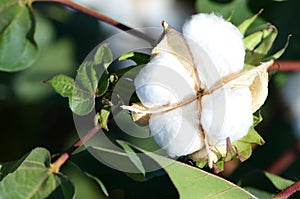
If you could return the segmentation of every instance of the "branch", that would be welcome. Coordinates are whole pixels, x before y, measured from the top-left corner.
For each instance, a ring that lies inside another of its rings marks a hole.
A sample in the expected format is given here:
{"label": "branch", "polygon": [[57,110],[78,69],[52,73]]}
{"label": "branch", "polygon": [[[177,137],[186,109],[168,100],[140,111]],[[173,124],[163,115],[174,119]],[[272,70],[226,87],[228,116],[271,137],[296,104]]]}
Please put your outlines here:
{"label": "branch", "polygon": [[279,60],[275,62],[279,65],[274,64],[270,69],[278,69],[280,71],[290,72],[295,71],[300,71],[300,61],[284,60]]}
{"label": "branch", "polygon": [[299,191],[300,189],[300,181],[299,181],[295,183],[283,190],[279,193],[276,195],[275,196],[273,199],[286,199],[297,191]]}
{"label": "branch", "polygon": [[54,173],[58,173],[60,168],[69,158],[73,152],[81,146],[88,140],[98,132],[101,128],[100,124],[92,129],[85,135],[81,138],[69,148],[53,163],[51,165],[52,168]]}
{"label": "branch", "polygon": [[292,164],[298,156],[300,152],[300,141],[298,141],[296,145],[291,149],[286,152],[281,156],[273,163],[272,164],[267,170],[269,172],[278,175],[283,172],[286,168]]}
{"label": "branch", "polygon": [[31,0],[31,3],[38,2],[42,2],[57,3],[62,5],[67,6],[81,12],[91,16],[101,21],[111,25],[121,30],[125,31],[129,31],[128,33],[133,35],[146,41],[153,45],[156,43],[156,40],[155,40],[142,32],[141,32],[119,22],[115,20],[100,13],[89,8],[83,6],[79,4],[69,0]]}

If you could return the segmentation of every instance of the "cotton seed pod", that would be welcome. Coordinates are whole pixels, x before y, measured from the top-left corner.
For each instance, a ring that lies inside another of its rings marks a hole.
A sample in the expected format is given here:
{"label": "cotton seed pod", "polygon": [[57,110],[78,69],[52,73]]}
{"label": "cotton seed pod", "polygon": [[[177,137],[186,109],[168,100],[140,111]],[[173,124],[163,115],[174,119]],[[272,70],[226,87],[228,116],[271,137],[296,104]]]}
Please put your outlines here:
{"label": "cotton seed pod", "polygon": [[142,108],[122,106],[136,114],[150,114],[149,127],[156,142],[164,149],[170,157],[175,158],[179,156],[191,154],[191,158],[197,161],[207,160],[210,167],[221,157],[226,155],[226,142],[228,138],[232,142],[240,139],[246,135],[253,123],[252,115],[266,100],[268,78],[267,69],[273,62],[268,62],[248,71],[243,71],[245,51],[241,34],[236,27],[219,16],[212,14],[199,14],[190,18],[183,26],[183,36],[163,21],[164,33],[161,40],[152,51],[153,57],[147,65],[141,69],[134,82],[137,95],[144,107]]}

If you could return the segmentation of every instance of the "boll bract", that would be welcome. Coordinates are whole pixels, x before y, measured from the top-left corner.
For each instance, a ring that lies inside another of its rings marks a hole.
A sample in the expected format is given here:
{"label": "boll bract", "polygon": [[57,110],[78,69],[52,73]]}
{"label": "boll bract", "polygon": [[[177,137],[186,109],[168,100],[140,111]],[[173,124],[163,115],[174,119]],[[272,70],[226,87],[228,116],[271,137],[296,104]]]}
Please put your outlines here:
{"label": "boll bract", "polygon": [[149,63],[141,69],[134,82],[137,94],[144,108],[134,106],[122,106],[127,109],[138,114],[150,114],[149,125],[150,130],[156,142],[164,149],[170,157],[174,158],[185,155],[189,155],[196,161],[207,160],[210,167],[218,160],[220,155],[225,157],[227,148],[226,144],[228,139],[232,142],[240,139],[246,135],[253,123],[253,114],[265,101],[267,94],[268,75],[267,70],[274,61],[270,61],[248,71],[243,71],[245,51],[243,43],[243,36],[235,26],[221,17],[214,14],[197,14],[188,19],[183,26],[183,36],[163,21],[164,33],[160,41],[152,52],[153,57]]}

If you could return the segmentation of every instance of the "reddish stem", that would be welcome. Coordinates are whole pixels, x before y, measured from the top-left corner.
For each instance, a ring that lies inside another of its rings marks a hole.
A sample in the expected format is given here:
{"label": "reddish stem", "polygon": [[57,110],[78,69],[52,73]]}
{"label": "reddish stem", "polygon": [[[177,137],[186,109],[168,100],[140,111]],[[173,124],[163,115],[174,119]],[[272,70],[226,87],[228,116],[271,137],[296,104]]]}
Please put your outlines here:
{"label": "reddish stem", "polygon": [[295,71],[300,71],[300,61],[283,60],[278,60],[278,62],[277,60],[270,69],[278,69],[280,71],[290,72]]}
{"label": "reddish stem", "polygon": [[296,146],[289,150],[285,153],[273,163],[272,164],[267,170],[269,172],[277,175],[281,173],[298,157],[300,150],[300,141],[298,141],[296,145]]}
{"label": "reddish stem", "polygon": [[91,9],[74,2],[69,0],[32,0],[31,3],[36,2],[45,2],[63,4],[61,5],[67,6],[74,9],[91,16],[115,27],[121,30],[125,31],[129,31],[128,33],[137,37],[145,40],[152,44],[155,44],[156,41],[145,34],[144,33],[134,29],[115,20],[100,13]]}
{"label": "reddish stem", "polygon": [[124,31],[130,30],[133,29],[119,22],[104,15],[89,8],[88,8],[76,3],[69,0],[32,0],[32,2],[45,2],[58,3],[67,6],[76,10],[78,10],[91,16],[101,20],[102,21],[112,25]]}
{"label": "reddish stem", "polygon": [[300,181],[299,181],[295,183],[283,190],[279,193],[276,195],[275,196],[273,199],[286,199],[297,191],[299,191],[300,189]]}
{"label": "reddish stem", "polygon": [[57,173],[58,173],[60,168],[69,158],[73,152],[81,146],[88,140],[98,132],[101,128],[100,124],[92,129],[75,143],[62,154],[55,162],[51,164],[51,168],[52,167],[54,172]]}

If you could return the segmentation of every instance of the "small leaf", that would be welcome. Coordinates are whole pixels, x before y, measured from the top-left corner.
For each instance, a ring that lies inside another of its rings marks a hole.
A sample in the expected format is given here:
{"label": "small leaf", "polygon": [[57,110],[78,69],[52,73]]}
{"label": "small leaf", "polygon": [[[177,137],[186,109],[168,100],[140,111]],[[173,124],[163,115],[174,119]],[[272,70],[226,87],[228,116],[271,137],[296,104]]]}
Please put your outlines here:
{"label": "small leaf", "polygon": [[138,52],[129,52],[125,54],[124,54],[121,56],[119,58],[120,61],[125,60],[130,60],[134,61],[137,65],[140,65],[148,63],[150,59],[150,55]]}
{"label": "small leaf", "polygon": [[6,171],[11,170],[11,172],[2,179],[0,183],[0,198],[11,198],[15,199],[34,198],[38,199],[49,198],[62,198],[69,199],[73,198],[74,193],[74,189],[73,185],[70,180],[60,173],[55,173],[53,169],[50,164],[50,154],[46,149],[42,148],[36,148],[28,154],[24,156],[18,161],[14,164],[6,164],[2,166],[1,171],[6,170]]}
{"label": "small leaf", "polygon": [[252,149],[251,144],[240,141],[237,141],[231,144],[236,147],[236,151],[238,158],[242,161],[244,161],[250,157],[252,153]]}
{"label": "small leaf", "polygon": [[98,178],[86,172],[84,172],[86,176],[87,176],[97,182],[97,183],[100,187],[105,195],[106,196],[108,197],[109,195],[107,190],[105,186],[102,181]]}
{"label": "small leaf", "polygon": [[107,124],[108,119],[110,114],[110,107],[105,107],[100,110],[100,113],[96,114],[99,116],[97,116],[100,122],[101,127],[105,129],[107,131],[109,130]]}
{"label": "small leaf", "polygon": [[63,97],[72,97],[72,95],[74,87],[74,79],[68,76],[61,74],[62,75],[58,75],[49,80],[45,81],[45,83],[51,84],[51,85],[55,90],[58,93]]}
{"label": "small leaf", "polygon": [[33,64],[38,57],[39,53],[37,45],[34,38],[36,22],[35,21],[30,5],[28,5],[26,1],[14,0],[9,0],[3,1],[0,1],[0,16],[1,20],[0,27],[0,70],[5,71],[15,71],[22,70],[28,67]]}
{"label": "small leaf", "polygon": [[104,68],[107,69],[108,67],[111,63],[113,59],[112,53],[111,52],[107,45],[108,44],[104,44],[100,46],[97,50],[94,56],[94,63],[98,65],[102,64]]}
{"label": "small leaf", "polygon": [[272,55],[265,59],[265,60],[276,59],[280,58],[286,50],[289,44],[289,42],[291,35],[289,35],[286,43],[284,47]]}
{"label": "small leaf", "polygon": [[[109,77],[105,75],[107,71],[106,69],[112,61],[112,55],[109,49],[106,44],[102,44],[97,50],[93,61],[86,61],[81,64],[78,70],[73,91],[73,94],[71,98],[69,98],[69,103],[71,108],[73,112],[79,115],[85,115],[91,112],[95,105],[95,99],[98,93],[102,94],[106,92],[108,85],[108,79]],[[99,84],[98,83],[101,75],[103,78]]]}
{"label": "small leaf", "polygon": [[257,48],[255,48],[254,52],[260,54],[266,55],[268,53],[272,46],[278,34],[278,32],[275,26],[271,25],[265,30],[263,37],[263,39],[262,41]]}
{"label": "small leaf", "polygon": [[238,27],[238,28],[243,35],[245,35],[245,34],[248,29],[253,23],[262,12],[263,10],[262,8],[257,14],[247,19],[241,23]]}
{"label": "small leaf", "polygon": [[[266,59],[264,59],[270,50],[276,38],[278,33],[277,29],[273,26],[272,25],[268,25],[268,27],[264,29],[254,33],[246,37],[244,40],[245,45],[247,49],[245,58],[245,62],[246,64],[255,65],[259,65],[259,64]],[[255,47],[254,48],[254,49],[251,48]]]}
{"label": "small leaf", "polygon": [[106,71],[108,70],[104,71],[99,81],[97,91],[97,95],[100,96],[104,95],[109,87],[110,76],[109,75],[108,71]]}
{"label": "small leaf", "polygon": [[145,173],[146,173],[143,165],[140,159],[129,145],[122,141],[116,141],[120,144],[127,154],[129,158],[139,170],[145,177]]}
{"label": "small leaf", "polygon": [[243,40],[245,47],[247,50],[252,52],[262,41],[264,37],[267,33],[270,33],[270,29],[264,29],[266,30],[261,30],[253,33],[245,37]]}
{"label": "small leaf", "polygon": [[272,183],[278,190],[282,190],[286,188],[295,183],[294,181],[288,180],[276,175],[266,172],[265,171],[265,175]]}
{"label": "small leaf", "polygon": [[97,87],[98,82],[95,69],[94,66],[96,65],[92,62],[84,62],[79,68],[75,82],[73,93],[71,98],[69,98],[69,103],[72,111],[77,114],[80,115],[85,115],[92,111],[94,107],[95,103],[94,98],[95,100]]}

